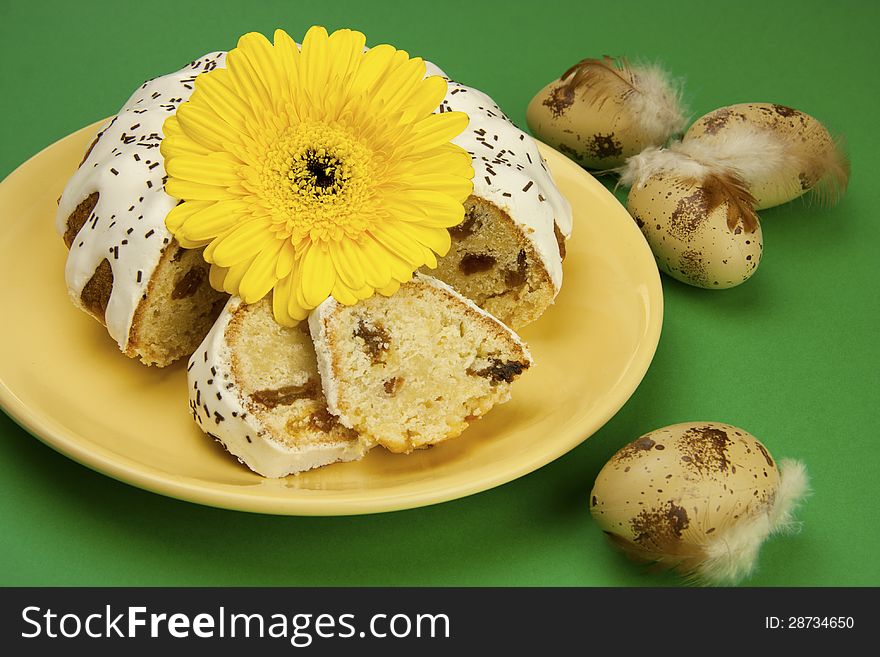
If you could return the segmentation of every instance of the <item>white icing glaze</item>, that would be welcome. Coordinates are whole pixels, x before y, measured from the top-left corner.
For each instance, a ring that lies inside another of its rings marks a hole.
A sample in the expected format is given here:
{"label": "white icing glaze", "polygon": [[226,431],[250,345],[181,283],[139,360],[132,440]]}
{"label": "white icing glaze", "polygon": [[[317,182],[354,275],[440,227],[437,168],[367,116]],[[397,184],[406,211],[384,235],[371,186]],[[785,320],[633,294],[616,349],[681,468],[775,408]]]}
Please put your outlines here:
{"label": "white icing glaze", "polygon": [[145,82],[129,99],[116,117],[103,126],[92,151],[67,184],[60,201],[56,218],[56,228],[61,235],[65,232],[67,219],[81,202],[94,192],[100,193],[98,204],[72,243],[65,270],[69,294],[74,304],[82,309],[81,292],[102,261],[107,258],[113,273],[113,286],[105,316],[107,330],[123,351],[127,350],[133,316],[146,291],[164,248],[173,238],[165,226],[165,217],[178,201],[164,192],[165,168],[159,147],[164,121],[191,95],[195,76],[225,63],[225,52],[214,52],[196,60],[179,71]]}
{"label": "white icing glaze", "polygon": [[188,364],[189,404],[193,417],[203,431],[220,443],[250,469],[266,477],[281,477],[340,461],[349,461],[361,458],[367,452],[367,446],[360,441],[338,441],[293,448],[274,439],[269,431],[248,409],[248,405],[234,379],[232,369],[232,352],[226,337],[226,331],[235,313],[243,304],[240,298],[232,296],[199,348],[191,357]]}
{"label": "white icing glaze", "polygon": [[[342,412],[339,406],[339,383],[333,371],[333,356],[327,334],[327,321],[341,305],[331,296],[311,312],[308,319],[310,332],[315,349],[320,377],[327,404],[328,410],[335,415],[344,426],[353,428],[353,420]],[[404,285],[420,284],[429,286],[439,290],[462,303],[474,312],[490,321],[509,336],[522,350],[525,358],[530,365],[535,364],[526,345],[514,331],[495,317],[478,306],[471,300],[465,297],[443,281],[417,272],[411,282]]]}
{"label": "white icing glaze", "polygon": [[562,263],[554,230],[554,223],[567,239],[572,233],[572,216],[570,204],[558,190],[533,138],[516,127],[490,97],[482,92],[449,79],[442,70],[427,61],[427,75],[440,75],[449,80],[448,92],[438,111],[463,111],[470,119],[467,129],[452,141],[471,153],[474,172],[474,194],[491,202],[504,211],[520,226],[542,260],[558,293],[562,283]]}

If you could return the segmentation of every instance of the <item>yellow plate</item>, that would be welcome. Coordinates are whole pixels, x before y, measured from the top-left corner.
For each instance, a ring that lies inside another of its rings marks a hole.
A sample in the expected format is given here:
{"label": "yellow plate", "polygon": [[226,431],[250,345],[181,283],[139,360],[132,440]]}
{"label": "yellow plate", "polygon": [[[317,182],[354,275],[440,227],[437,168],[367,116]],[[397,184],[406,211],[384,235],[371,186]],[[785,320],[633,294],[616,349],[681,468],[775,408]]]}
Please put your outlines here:
{"label": "yellow plate", "polygon": [[537,364],[513,387],[513,399],[470,427],[460,438],[410,455],[393,455],[376,448],[361,462],[334,465],[278,480],[264,479],[246,469],[199,431],[188,413],[185,362],[165,369],[147,368],[123,356],[101,326],[69,303],[64,283],[65,248],[54,228],[56,201],[100,124],[95,124],[68,136],[30,159],[0,184],[0,209],[5,227],[0,235],[0,303],[4,316],[0,333],[0,404],[11,417],[52,448],[93,469],[145,489],[202,504],[254,512],[297,515],[357,514],[410,508],[458,498],[500,485],[537,469],[572,449],[599,429],[630,397],[649,366],[659,338],[662,320],[662,291],[653,256],[630,216],[601,184],[565,157],[542,144],[542,151],[560,188],[574,207],[574,235],[568,245],[563,289],[557,301],[540,320],[523,331]]}

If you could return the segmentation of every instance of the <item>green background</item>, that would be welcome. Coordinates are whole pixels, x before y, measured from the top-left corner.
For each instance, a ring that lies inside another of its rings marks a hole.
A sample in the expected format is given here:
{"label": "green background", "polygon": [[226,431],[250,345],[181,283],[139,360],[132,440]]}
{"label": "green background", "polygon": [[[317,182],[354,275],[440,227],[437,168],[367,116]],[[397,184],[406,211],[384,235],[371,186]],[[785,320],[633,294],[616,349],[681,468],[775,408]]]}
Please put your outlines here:
{"label": "green background", "polygon": [[[815,116],[846,138],[853,171],[849,193],[835,209],[824,209],[797,202],[761,213],[766,251],[758,273],[739,289],[706,292],[663,278],[666,308],[663,333],[654,363],[630,401],[604,428],[570,453],[529,476],[481,494],[423,509],[358,517],[308,518],[260,516],[202,507],[139,490],[86,469],[49,449],[0,413],[0,583],[8,585],[548,585],[635,586],[675,584],[673,576],[648,574],[611,550],[587,512],[587,496],[600,467],[619,447],[651,429],[686,420],[718,420],[741,426],[763,440],[775,457],[797,457],[807,464],[815,491],[802,510],[803,532],[767,542],[750,585],[880,585],[878,383],[878,184],[877,125],[880,4],[872,2],[608,2],[480,2],[472,1],[413,2],[216,0],[202,3],[177,0],[48,2],[1,0],[0,5],[0,178],[56,139],[117,110],[141,80],[176,69],[205,52],[233,47],[241,32],[282,28],[299,37],[314,23],[364,30],[371,45],[386,41],[437,62],[452,76],[488,92],[520,126],[531,95],[579,59],[607,54],[658,61],[686,81],[686,97],[694,116],[736,102],[767,101],[793,106]],[[3,308],[1,322],[16,321],[15,309]]]}

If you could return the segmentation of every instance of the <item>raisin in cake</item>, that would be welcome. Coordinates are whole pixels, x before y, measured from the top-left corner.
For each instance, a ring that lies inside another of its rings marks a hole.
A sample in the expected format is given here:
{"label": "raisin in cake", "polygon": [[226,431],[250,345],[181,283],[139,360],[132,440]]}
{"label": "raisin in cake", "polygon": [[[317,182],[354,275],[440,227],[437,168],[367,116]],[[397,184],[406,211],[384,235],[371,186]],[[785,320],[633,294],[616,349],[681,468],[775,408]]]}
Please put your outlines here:
{"label": "raisin in cake", "polygon": [[457,436],[473,421],[510,397],[510,384],[533,363],[525,345],[511,329],[439,280],[418,274],[392,297],[375,296],[347,307],[330,298],[312,312],[309,323],[328,409],[346,426],[356,430],[366,441],[377,443],[394,452],[408,452]]}
{"label": "raisin in cake", "polygon": [[208,280],[208,267],[198,250],[181,249],[165,226],[165,217],[178,201],[164,192],[165,170],[159,147],[164,120],[192,93],[195,76],[224,64],[225,53],[211,53],[176,72],[145,82],[130,98],[118,114],[102,128],[64,190],[58,206],[56,225],[69,250],[65,272],[68,290],[73,303],[103,323],[124,354],[161,367],[193,352],[210,328],[227,296],[212,289]]}
{"label": "raisin in cake", "polygon": [[234,296],[229,301],[215,324],[189,362],[190,409],[198,425],[252,470],[266,477],[279,477],[340,461],[357,460],[367,452],[367,446],[354,431],[342,425],[328,412],[317,367],[315,353],[306,323],[293,327],[283,327],[274,320],[270,297],[249,306]]}
{"label": "raisin in cake", "polygon": [[[437,269],[427,272],[451,285],[458,291],[512,327],[519,328],[537,319],[554,300],[562,285],[562,261],[565,255],[565,240],[572,234],[571,206],[558,190],[534,141],[511,122],[489,96],[475,89],[450,80],[447,94],[437,111],[463,111],[470,117],[467,129],[452,141],[472,154],[474,192],[465,202],[465,220],[451,230],[452,246],[448,254],[439,260]],[[428,64],[428,74],[446,75],[435,66]]]}

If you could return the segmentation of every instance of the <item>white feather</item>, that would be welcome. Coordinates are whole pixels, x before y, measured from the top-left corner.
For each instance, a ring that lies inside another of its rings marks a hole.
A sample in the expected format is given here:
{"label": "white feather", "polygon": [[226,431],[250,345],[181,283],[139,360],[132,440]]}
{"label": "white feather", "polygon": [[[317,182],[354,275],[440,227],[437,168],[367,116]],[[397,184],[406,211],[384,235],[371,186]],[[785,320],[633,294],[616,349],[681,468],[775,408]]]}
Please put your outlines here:
{"label": "white feather", "polygon": [[712,167],[725,167],[732,170],[750,186],[757,182],[778,177],[778,172],[796,169],[799,165],[799,158],[776,133],[764,127],[745,123],[739,123],[715,134],[704,134],[698,139],[686,140],[679,145],[680,150]]}
{"label": "white feather", "polygon": [[799,156],[771,131],[763,127],[743,123],[715,135],[701,135],[699,139],[672,142],[667,148],[651,147],[632,157],[618,171],[621,185],[642,187],[649,178],[662,174],[677,178],[703,182],[708,175],[733,175],[751,186],[758,181],[779,178],[779,171],[796,170],[800,165]]}
{"label": "white feather", "polygon": [[797,532],[801,524],[794,519],[794,512],[797,507],[810,492],[808,476],[804,464],[796,460],[785,459],[779,462],[780,483],[773,505],[765,512],[747,521],[736,524],[722,535],[708,542],[705,547],[706,557],[695,570],[694,577],[698,582],[708,584],[734,584],[753,572],[761,545],[770,535]]}
{"label": "white feather", "polygon": [[620,174],[620,183],[626,186],[640,188],[651,178],[661,174],[665,174],[675,177],[700,181],[710,172],[710,168],[678,148],[681,142],[676,142],[668,148],[650,147],[627,159],[626,163],[618,170]]}
{"label": "white feather", "polygon": [[681,82],[672,79],[659,65],[641,65],[632,69],[635,85],[639,92],[627,97],[627,103],[633,111],[633,115],[637,118],[654,143],[664,143],[671,136],[682,132],[687,120],[681,98]]}

